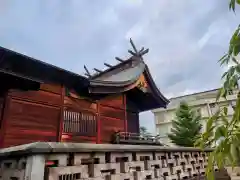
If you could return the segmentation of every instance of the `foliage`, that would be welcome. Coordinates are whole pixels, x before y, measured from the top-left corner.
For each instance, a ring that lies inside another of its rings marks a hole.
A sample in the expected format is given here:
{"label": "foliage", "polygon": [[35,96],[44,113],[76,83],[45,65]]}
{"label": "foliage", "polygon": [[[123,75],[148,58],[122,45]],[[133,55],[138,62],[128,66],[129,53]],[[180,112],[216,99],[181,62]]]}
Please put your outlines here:
{"label": "foliage", "polygon": [[[228,111],[227,107],[218,108],[220,109],[207,121],[207,125],[206,130],[201,136],[195,144],[203,148],[210,144],[214,144],[216,145],[212,153],[211,152],[208,160],[207,173],[207,178],[213,180],[213,166],[216,164],[220,169],[226,165],[231,164],[233,168],[234,166],[239,165],[240,159],[240,97],[240,93],[238,90],[236,105],[231,104],[234,111],[233,115],[231,119],[227,119]],[[234,90],[238,86],[238,82],[240,78],[240,63],[235,56],[238,56],[240,52],[240,26],[238,26],[231,38],[229,44],[228,52],[218,61],[222,65],[231,65],[231,67],[223,74],[222,78],[223,82],[223,87],[219,91],[217,98],[217,102],[219,102],[219,99],[224,98],[226,99],[230,91]],[[235,11],[236,5],[240,5],[240,0],[230,0],[229,9]]]}
{"label": "foliage", "polygon": [[147,136],[151,134],[148,132],[146,127],[142,126],[138,129],[140,129],[140,135],[145,136]]}
{"label": "foliage", "polygon": [[201,116],[196,114],[196,113],[191,107],[190,108],[186,102],[181,102],[177,110],[176,111],[176,119],[172,121],[172,125],[173,127],[170,134],[168,134],[168,136],[172,142],[173,143],[180,146],[191,147],[193,147],[197,137],[198,137],[201,129],[202,125],[200,124]]}

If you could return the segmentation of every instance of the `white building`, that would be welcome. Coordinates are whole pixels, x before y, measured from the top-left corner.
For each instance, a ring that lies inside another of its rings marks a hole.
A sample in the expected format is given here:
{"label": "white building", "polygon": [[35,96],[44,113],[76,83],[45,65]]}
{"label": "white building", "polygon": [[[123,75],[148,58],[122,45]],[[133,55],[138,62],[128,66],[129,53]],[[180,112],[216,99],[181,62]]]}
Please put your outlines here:
{"label": "white building", "polygon": [[196,110],[202,117],[202,123],[203,127],[202,131],[204,131],[205,127],[206,121],[217,109],[220,106],[228,106],[228,116],[231,117],[233,113],[233,110],[231,104],[236,102],[237,95],[237,91],[230,92],[226,100],[223,98],[220,99],[218,105],[216,102],[216,98],[219,89],[213,89],[215,90],[206,91],[177,97],[171,98],[168,106],[167,109],[159,108],[161,109],[156,109],[152,111],[154,114],[155,119],[156,131],[160,136],[160,140],[164,143],[167,144],[172,145],[170,140],[168,139],[167,134],[171,132],[170,131],[172,126],[172,120],[175,119],[175,112],[177,108],[178,108],[181,101],[185,101],[186,102]]}

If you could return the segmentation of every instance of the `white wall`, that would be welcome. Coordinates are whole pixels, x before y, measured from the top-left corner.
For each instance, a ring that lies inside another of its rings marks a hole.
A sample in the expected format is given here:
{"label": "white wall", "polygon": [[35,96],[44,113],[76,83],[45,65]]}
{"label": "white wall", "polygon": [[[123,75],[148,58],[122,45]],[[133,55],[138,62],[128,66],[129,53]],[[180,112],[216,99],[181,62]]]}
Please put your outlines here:
{"label": "white wall", "polygon": [[215,91],[211,91],[185,96],[178,98],[170,99],[170,103],[167,109],[159,109],[151,111],[154,113],[156,127],[156,131],[161,137],[162,135],[161,141],[165,143],[170,143],[170,141],[167,137],[167,135],[170,131],[172,126],[172,120],[175,119],[175,115],[176,109],[179,105],[180,101],[184,100],[185,101],[196,110],[198,109],[202,117],[201,123],[203,127],[202,131],[205,131],[207,119],[216,111],[219,106],[222,107],[227,106],[228,108],[228,118],[232,118],[231,117],[233,113],[233,110],[230,104],[231,102],[236,101],[237,94],[236,94],[235,90],[233,95],[231,95],[227,96],[227,100],[223,99],[220,99],[220,103],[216,104],[216,100],[217,90],[213,90]]}

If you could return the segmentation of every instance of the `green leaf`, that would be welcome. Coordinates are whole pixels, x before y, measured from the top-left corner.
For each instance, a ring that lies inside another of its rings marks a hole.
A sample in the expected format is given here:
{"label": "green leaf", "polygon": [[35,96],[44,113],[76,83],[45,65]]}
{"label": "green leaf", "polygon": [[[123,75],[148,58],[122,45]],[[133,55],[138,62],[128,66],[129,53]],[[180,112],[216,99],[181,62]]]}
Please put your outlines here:
{"label": "green leaf", "polygon": [[218,118],[216,114],[214,115],[207,121],[206,130],[208,132],[212,129],[213,125],[213,122],[217,120],[217,118]]}
{"label": "green leaf", "polygon": [[216,97],[216,101],[218,101],[220,97],[226,97],[227,92],[225,88],[223,87],[221,88],[220,88],[218,92]]}
{"label": "green leaf", "polygon": [[208,158],[208,163],[206,171],[207,179],[210,180],[214,180],[213,167],[214,162],[213,164],[214,160],[214,152],[211,152],[209,157]]}
{"label": "green leaf", "polygon": [[240,50],[240,37],[237,38],[239,38],[238,41],[234,46],[234,48],[233,52],[234,56],[237,56],[239,54]]}
{"label": "green leaf", "polygon": [[235,74],[235,70],[234,66],[231,66],[228,71],[228,76],[227,74],[228,77],[226,78],[231,78],[229,77],[233,76],[234,72]]}
{"label": "green leaf", "polygon": [[228,64],[228,63],[230,59],[230,58],[229,54],[225,54],[219,61],[220,65],[222,66],[224,64]]}
{"label": "green leaf", "polygon": [[214,136],[215,141],[219,140],[219,138],[224,137],[226,137],[227,133],[227,130],[225,126],[223,125],[218,127],[217,128],[215,132],[215,138]]}
{"label": "green leaf", "polygon": [[[232,57],[232,60],[235,64],[239,64],[238,60],[234,57]],[[236,55],[235,54],[235,56],[236,56]]]}
{"label": "green leaf", "polygon": [[228,126],[229,122],[228,124],[228,119],[226,118],[227,114],[227,112],[228,108],[226,107],[223,108],[227,110],[223,110],[225,111],[223,115],[222,113],[220,117],[221,117],[221,120],[225,126]]}
{"label": "green leaf", "polygon": [[229,7],[230,11],[232,9],[235,13],[235,0],[230,0]]}
{"label": "green leaf", "polygon": [[234,48],[234,46],[238,45],[239,38],[239,34],[240,28],[239,26],[235,31],[231,38],[230,42],[229,55],[232,55]]}
{"label": "green leaf", "polygon": [[223,109],[223,110],[225,117],[228,113],[228,107],[225,106]]}
{"label": "green leaf", "polygon": [[235,69],[238,74],[240,74],[240,64],[236,66],[235,65]]}

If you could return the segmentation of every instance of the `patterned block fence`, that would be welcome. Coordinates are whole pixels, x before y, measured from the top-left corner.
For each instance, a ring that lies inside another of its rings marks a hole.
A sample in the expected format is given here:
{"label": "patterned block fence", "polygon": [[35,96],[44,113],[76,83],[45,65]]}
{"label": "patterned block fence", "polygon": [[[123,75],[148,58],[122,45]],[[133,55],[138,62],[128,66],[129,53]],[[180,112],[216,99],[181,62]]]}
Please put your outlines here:
{"label": "patterned block fence", "polygon": [[200,149],[192,148],[174,148],[157,146],[131,145],[94,144],[66,143],[50,143],[38,142],[36,143],[28,144],[4,149],[0,150],[0,180],[146,180],[144,179],[165,180],[195,179],[204,178],[205,170],[208,158],[208,153],[212,150],[206,149],[203,153]]}

